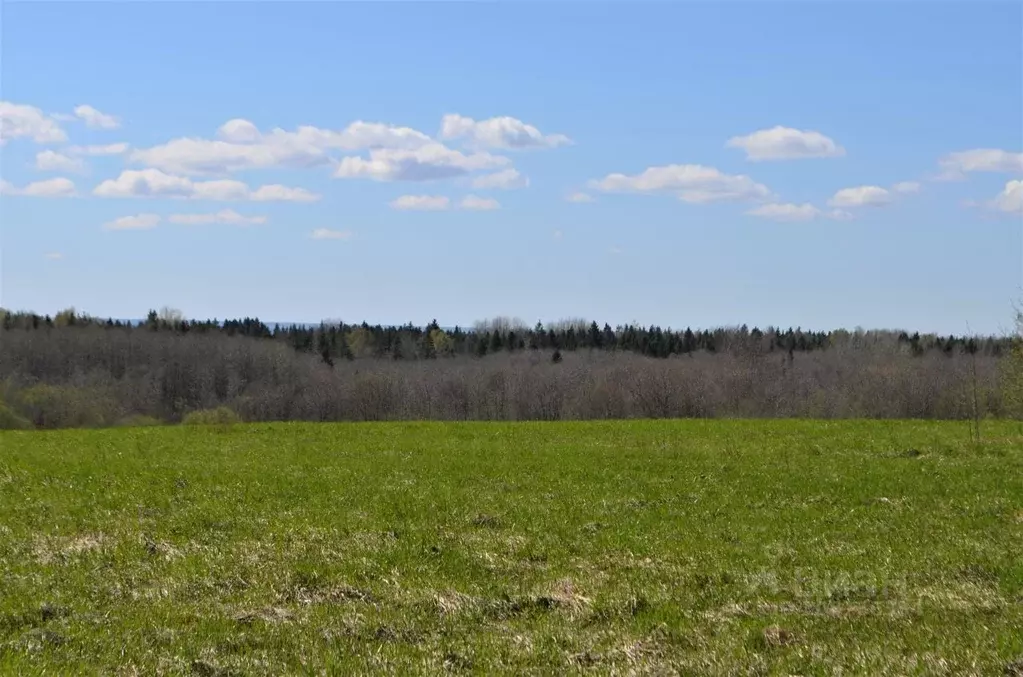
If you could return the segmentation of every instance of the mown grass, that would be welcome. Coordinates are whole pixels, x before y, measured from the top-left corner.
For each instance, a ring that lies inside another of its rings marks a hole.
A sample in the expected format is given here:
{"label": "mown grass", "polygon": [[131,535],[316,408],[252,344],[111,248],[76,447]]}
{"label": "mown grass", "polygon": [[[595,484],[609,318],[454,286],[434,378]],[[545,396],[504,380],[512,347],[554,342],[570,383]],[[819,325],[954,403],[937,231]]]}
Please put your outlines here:
{"label": "mown grass", "polygon": [[192,674],[196,675],[414,673],[548,674],[569,672],[687,674],[1005,674],[1023,655],[1023,444],[1018,425],[991,424],[981,445],[970,444],[963,424],[911,422],[668,421],[535,424],[283,424],[2,433],[0,444],[0,673]]}

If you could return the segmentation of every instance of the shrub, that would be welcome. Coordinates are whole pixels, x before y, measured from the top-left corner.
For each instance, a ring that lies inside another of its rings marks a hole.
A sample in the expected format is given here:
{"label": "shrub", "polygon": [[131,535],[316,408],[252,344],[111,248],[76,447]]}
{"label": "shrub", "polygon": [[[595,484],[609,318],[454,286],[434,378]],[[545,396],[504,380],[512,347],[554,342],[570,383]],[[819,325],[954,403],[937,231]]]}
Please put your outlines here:
{"label": "shrub", "polygon": [[0,401],[0,430],[24,430],[33,428],[30,421],[13,410],[4,403]]}
{"label": "shrub", "polygon": [[1005,410],[1009,417],[1023,420],[1023,312],[1019,312],[1016,320],[1017,334],[1012,343],[1008,355],[1003,358],[1001,363],[1002,371],[1002,397]]}
{"label": "shrub", "polygon": [[77,387],[66,385],[37,384],[20,392],[17,398],[20,402],[20,408],[28,417],[35,427],[47,429],[103,426],[108,419],[106,414],[114,409],[115,405],[105,393],[98,389]]}
{"label": "shrub", "polygon": [[211,409],[198,410],[188,413],[181,422],[185,425],[229,425],[241,422],[241,418],[230,408],[225,406],[222,406]]}

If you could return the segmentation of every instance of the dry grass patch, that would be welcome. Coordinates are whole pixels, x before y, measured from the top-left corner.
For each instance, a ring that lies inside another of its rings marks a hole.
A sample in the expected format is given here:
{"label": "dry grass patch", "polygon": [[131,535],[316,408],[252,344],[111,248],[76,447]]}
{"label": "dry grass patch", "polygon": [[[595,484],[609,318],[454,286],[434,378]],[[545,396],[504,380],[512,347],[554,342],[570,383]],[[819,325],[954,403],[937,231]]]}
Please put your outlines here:
{"label": "dry grass patch", "polygon": [[101,550],[109,544],[111,539],[102,533],[88,533],[69,537],[55,536],[44,536],[36,538],[33,547],[33,553],[38,562],[42,564],[47,564],[65,562],[77,556]]}
{"label": "dry grass patch", "polygon": [[288,609],[280,607],[267,607],[262,609],[250,610],[242,610],[231,615],[232,619],[241,624],[246,625],[259,621],[267,623],[286,623],[296,620],[296,614]]}

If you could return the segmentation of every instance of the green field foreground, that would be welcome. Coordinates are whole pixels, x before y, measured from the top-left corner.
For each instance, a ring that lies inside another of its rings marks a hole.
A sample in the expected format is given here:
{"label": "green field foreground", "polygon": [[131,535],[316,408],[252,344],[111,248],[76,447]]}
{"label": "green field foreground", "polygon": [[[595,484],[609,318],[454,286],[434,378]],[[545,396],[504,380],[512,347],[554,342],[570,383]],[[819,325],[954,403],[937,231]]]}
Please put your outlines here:
{"label": "green field foreground", "polygon": [[627,674],[914,675],[1023,674],[1023,442],[1019,424],[991,423],[979,445],[970,442],[966,424],[921,422],[647,421],[575,423],[496,423],[278,424],[1,433],[0,438],[0,674],[174,674],[191,675],[424,673],[553,674],[584,672]]}

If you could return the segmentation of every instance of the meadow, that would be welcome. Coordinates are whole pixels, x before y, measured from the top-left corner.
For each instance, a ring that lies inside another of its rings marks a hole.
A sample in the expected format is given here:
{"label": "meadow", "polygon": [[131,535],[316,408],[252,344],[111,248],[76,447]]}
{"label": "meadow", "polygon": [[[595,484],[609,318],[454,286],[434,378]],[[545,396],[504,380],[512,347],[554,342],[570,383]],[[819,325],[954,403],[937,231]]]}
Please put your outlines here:
{"label": "meadow", "polygon": [[981,443],[972,442],[964,422],[691,420],[629,422],[265,424],[0,432],[0,674],[240,675],[398,673],[800,675],[1023,675],[1023,439],[1018,421],[985,424]]}

